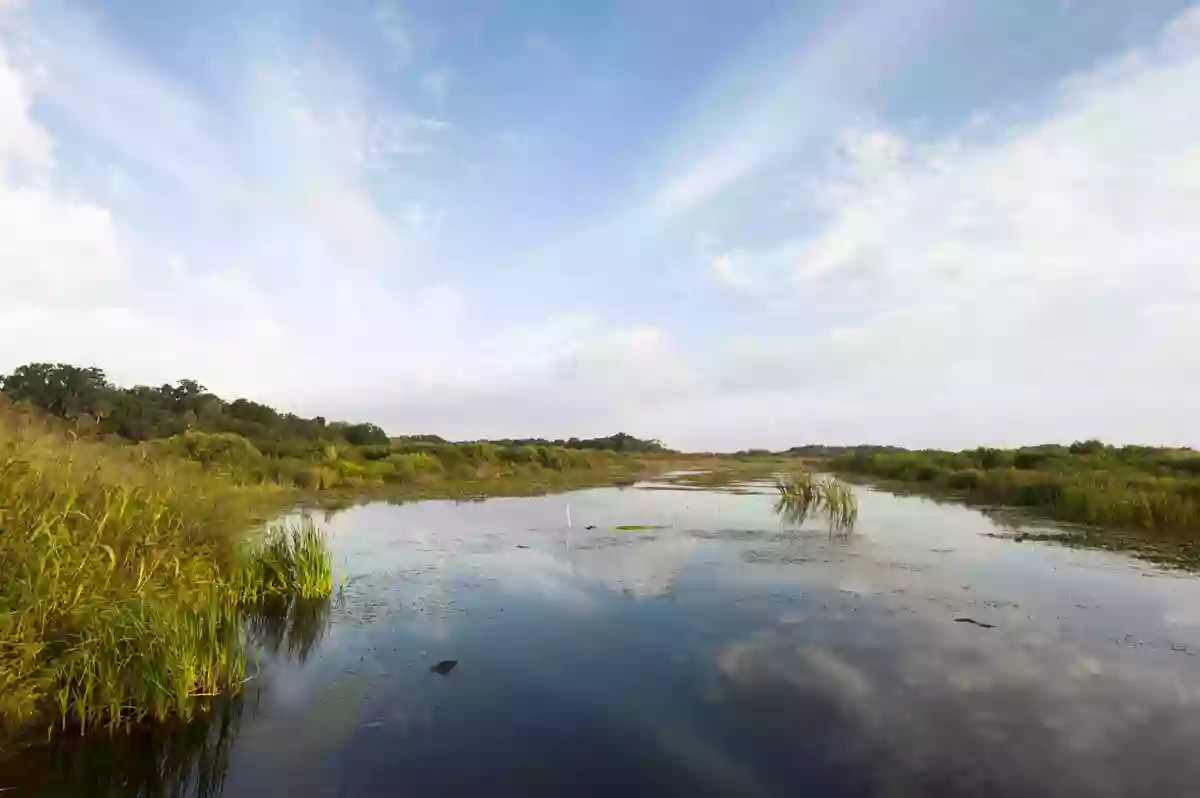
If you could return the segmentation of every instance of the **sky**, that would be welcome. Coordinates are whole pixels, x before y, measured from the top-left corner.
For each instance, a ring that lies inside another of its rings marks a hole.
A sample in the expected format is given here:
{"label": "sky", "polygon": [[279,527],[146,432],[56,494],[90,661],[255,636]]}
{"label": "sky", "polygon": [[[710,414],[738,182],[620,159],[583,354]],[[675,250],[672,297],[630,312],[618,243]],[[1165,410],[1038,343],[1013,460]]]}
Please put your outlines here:
{"label": "sky", "polygon": [[435,433],[457,439],[513,436],[588,437],[622,430],[682,448],[711,450],[866,442],[953,448],[1098,438],[1117,443],[1200,444],[1200,5],[1173,0],[739,0],[236,2],[0,0],[0,373],[34,360],[99,366],[119,385],[195,379],[226,398],[244,396],[301,414],[377,422],[392,434]]}

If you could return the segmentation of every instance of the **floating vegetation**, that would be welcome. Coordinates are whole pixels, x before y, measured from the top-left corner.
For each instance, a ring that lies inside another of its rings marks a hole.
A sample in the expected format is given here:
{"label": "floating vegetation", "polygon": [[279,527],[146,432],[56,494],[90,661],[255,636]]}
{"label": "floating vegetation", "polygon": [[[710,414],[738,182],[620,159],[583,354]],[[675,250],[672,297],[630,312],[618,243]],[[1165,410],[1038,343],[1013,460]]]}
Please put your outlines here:
{"label": "floating vegetation", "polygon": [[814,517],[823,516],[827,519],[830,533],[851,533],[857,521],[858,513],[857,499],[851,487],[831,476],[818,477],[807,471],[798,471],[776,479],[776,486],[779,496],[775,508],[777,513],[787,522],[798,525]]}
{"label": "floating vegetation", "polygon": [[649,531],[667,528],[663,525],[643,524],[629,524],[627,525],[618,525],[612,528],[619,531]]}

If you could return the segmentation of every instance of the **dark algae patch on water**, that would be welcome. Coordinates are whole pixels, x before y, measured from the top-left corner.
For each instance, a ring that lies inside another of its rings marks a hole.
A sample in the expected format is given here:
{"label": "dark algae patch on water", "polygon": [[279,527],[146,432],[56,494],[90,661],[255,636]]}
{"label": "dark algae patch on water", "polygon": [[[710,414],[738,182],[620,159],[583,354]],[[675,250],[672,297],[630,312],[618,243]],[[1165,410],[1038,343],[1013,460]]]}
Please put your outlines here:
{"label": "dark algae patch on water", "polygon": [[[792,796],[796,795],[1146,798],[1192,794],[1200,769],[1193,752],[1200,743],[1200,580],[1120,555],[1010,538],[1038,527],[1006,526],[969,507],[852,487],[858,512],[852,532],[830,534],[827,516],[776,511],[778,496],[722,490],[648,491],[601,488],[554,496],[363,505],[330,514],[327,522],[340,589],[335,600],[313,607],[296,602],[253,626],[254,677],[238,695],[215,698],[191,719],[102,734],[60,736],[0,760],[0,786],[37,796],[221,796],[225,798],[344,795]],[[618,534],[614,528],[633,518],[654,534]]]}

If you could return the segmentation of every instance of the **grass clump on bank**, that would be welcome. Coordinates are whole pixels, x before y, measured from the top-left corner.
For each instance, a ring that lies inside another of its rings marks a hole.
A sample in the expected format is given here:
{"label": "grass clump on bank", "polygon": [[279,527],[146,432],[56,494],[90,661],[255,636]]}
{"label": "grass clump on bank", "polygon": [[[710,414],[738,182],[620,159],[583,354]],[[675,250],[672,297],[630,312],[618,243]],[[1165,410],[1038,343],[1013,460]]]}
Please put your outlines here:
{"label": "grass clump on bank", "polygon": [[311,523],[292,530],[273,529],[261,542],[245,543],[254,518],[245,492],[190,463],[173,461],[147,449],[75,439],[66,429],[0,400],[0,726],[13,727],[34,722],[80,727],[127,724],[147,717],[190,716],[199,697],[235,689],[245,678],[244,608],[268,595],[328,595],[331,586],[329,549]]}
{"label": "grass clump on bank", "polygon": [[1031,508],[1053,519],[1092,525],[1184,534],[1200,533],[1200,454],[1193,451],[1135,446],[1114,447],[1092,440],[1065,446],[1051,445],[1009,450],[979,448],[960,452],[928,451],[861,454],[834,458],[828,462],[833,470],[883,478],[930,491],[951,492],[970,502]]}

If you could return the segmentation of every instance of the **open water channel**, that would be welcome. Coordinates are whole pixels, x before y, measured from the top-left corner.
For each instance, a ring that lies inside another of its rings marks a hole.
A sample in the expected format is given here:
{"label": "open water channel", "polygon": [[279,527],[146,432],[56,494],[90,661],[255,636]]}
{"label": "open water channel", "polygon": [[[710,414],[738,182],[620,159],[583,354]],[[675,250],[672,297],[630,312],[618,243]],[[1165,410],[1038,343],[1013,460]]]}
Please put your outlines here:
{"label": "open water channel", "polygon": [[1115,554],[1005,538],[1012,531],[974,509],[859,488],[860,520],[852,535],[831,535],[819,520],[798,528],[780,522],[766,482],[706,490],[653,482],[540,497],[363,505],[326,517],[344,586],[337,601],[294,615],[290,628],[269,629],[255,678],[241,697],[215,706],[205,722],[158,732],[53,741],[0,769],[0,786],[17,796],[392,796],[482,795],[685,796],[1200,796],[1200,579]]}

